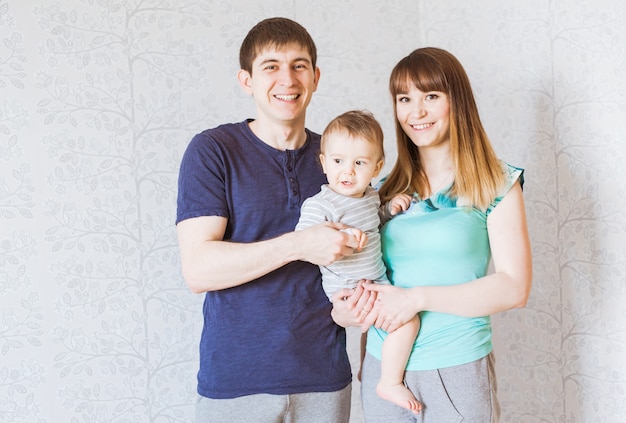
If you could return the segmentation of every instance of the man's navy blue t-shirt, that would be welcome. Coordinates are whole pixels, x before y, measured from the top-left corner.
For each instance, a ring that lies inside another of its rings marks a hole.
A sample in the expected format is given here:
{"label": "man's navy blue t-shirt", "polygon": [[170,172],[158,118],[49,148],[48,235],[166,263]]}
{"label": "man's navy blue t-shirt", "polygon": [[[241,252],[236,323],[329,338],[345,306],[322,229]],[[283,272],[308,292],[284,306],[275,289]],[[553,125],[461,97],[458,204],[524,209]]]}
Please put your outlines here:
{"label": "man's navy blue t-shirt", "polygon": [[[206,293],[203,310],[204,322],[200,345],[200,368],[198,374],[198,393],[206,397],[220,399],[260,393],[287,394],[310,392],[329,392],[342,389],[351,382],[351,373],[346,351],[345,330],[335,324],[330,316],[331,305],[322,289],[319,267],[308,262],[296,261],[288,264],[258,279],[236,287]],[[248,127],[249,120],[240,123],[223,125],[203,132],[194,137],[186,150],[180,167],[177,218],[176,223],[186,219],[203,216],[220,216],[228,219],[224,241],[243,243],[270,239],[294,230],[299,217],[302,201],[318,192],[326,180],[318,161],[320,136],[307,130],[307,141],[301,149],[281,151],[274,149],[257,138]]]}

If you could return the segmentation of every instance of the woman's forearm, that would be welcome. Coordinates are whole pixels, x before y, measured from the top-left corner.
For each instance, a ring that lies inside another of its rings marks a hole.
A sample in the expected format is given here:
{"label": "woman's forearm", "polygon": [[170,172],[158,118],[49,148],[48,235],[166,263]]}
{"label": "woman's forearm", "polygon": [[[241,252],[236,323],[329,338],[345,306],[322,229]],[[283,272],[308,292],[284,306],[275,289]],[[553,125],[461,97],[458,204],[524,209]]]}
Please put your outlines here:
{"label": "woman's forearm", "polygon": [[513,277],[505,273],[494,273],[479,279],[462,284],[449,286],[428,286],[411,288],[411,295],[414,299],[416,311],[431,311],[452,314],[467,317],[476,317],[490,315],[514,308],[524,307],[527,302],[530,290],[530,280],[523,277]]}

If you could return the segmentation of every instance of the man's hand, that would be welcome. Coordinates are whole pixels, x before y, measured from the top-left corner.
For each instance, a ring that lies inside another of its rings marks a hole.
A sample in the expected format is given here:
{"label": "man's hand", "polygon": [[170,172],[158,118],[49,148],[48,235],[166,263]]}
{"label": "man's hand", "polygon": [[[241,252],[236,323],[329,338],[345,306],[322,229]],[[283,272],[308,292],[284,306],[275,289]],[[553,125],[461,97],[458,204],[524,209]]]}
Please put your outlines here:
{"label": "man's hand", "polygon": [[362,332],[366,332],[370,325],[364,323],[366,319],[370,314],[375,304],[377,293],[364,289],[363,285],[372,283],[362,279],[354,289],[344,289],[340,290],[334,294],[332,299],[333,305],[333,309],[331,313],[333,320],[339,325],[344,327],[357,326],[361,326]]}
{"label": "man's hand", "polygon": [[368,237],[366,233],[357,228],[352,227],[345,229],[341,231],[352,235],[353,240],[351,239],[348,246],[352,247],[356,251],[360,252],[364,248],[367,243]]}
{"label": "man's hand", "polygon": [[299,231],[293,232],[289,235],[294,237],[294,243],[293,247],[298,251],[298,259],[310,262],[317,265],[326,266],[344,257],[352,255],[355,249],[360,246],[353,235],[343,231],[349,227],[341,223],[329,222],[323,222]]}

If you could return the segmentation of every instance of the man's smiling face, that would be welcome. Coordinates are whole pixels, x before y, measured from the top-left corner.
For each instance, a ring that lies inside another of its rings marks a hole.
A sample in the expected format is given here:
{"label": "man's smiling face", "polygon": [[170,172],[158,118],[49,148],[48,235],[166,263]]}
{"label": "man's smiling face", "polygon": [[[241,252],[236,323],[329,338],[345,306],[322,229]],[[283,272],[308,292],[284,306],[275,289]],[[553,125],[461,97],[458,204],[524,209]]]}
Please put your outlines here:
{"label": "man's smiling face", "polygon": [[254,60],[251,73],[241,70],[239,76],[240,83],[246,92],[254,97],[259,119],[285,123],[303,121],[306,113],[306,109],[317,87],[319,79],[319,70],[312,65],[310,56],[306,49],[293,45],[289,45],[278,49],[271,47],[262,51]]}

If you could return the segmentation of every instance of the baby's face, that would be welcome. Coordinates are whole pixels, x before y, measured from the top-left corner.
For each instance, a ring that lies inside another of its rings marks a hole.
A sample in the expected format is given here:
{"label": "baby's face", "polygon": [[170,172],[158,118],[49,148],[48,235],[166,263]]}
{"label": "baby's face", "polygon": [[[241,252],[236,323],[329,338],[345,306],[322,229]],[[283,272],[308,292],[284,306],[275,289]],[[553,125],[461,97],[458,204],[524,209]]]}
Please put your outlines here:
{"label": "baby's face", "polygon": [[326,141],[320,159],[324,172],[327,176],[329,187],[334,191],[343,195],[358,198],[362,197],[371,180],[378,175],[383,165],[380,148],[373,143],[365,139],[352,137],[344,133],[332,133]]}

